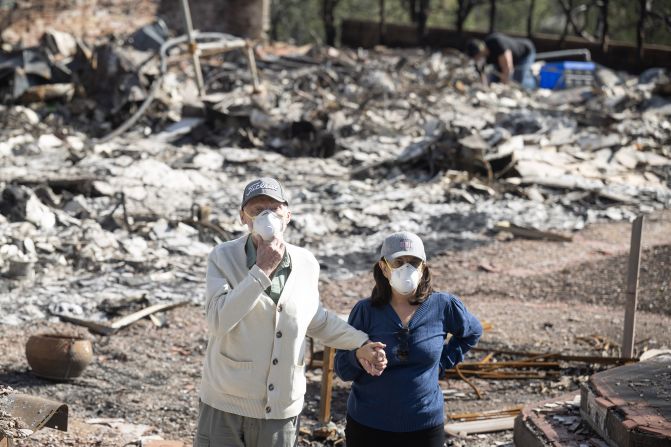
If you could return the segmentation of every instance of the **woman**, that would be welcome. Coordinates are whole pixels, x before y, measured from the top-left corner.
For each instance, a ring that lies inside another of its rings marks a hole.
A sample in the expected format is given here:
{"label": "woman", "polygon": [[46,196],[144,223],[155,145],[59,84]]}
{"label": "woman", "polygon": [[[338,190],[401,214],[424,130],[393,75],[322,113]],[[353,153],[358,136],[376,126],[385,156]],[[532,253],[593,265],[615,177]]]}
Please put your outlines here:
{"label": "woman", "polygon": [[[443,396],[438,383],[439,374],[463,360],[464,354],[477,344],[482,332],[481,325],[475,316],[468,312],[459,299],[447,293],[433,291],[430,274],[422,241],[417,235],[409,232],[393,233],[383,241],[380,260],[373,267],[375,284],[370,298],[362,300],[355,305],[349,317],[349,324],[369,334],[370,338],[384,343],[388,362],[385,370],[378,378],[368,375],[351,351],[337,351],[335,361],[335,371],[341,379],[353,382],[347,405],[346,441],[348,447],[395,446],[442,447],[445,443]],[[453,334],[448,343],[443,344],[448,333]]]}

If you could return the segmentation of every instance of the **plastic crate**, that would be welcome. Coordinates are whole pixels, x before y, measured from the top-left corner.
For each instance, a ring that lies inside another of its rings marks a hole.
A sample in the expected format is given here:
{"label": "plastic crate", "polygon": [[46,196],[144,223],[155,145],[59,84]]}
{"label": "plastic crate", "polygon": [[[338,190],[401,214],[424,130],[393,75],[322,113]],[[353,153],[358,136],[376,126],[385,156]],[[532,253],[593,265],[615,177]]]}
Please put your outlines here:
{"label": "plastic crate", "polygon": [[539,87],[549,89],[560,89],[588,85],[592,85],[594,78],[595,65],[593,62],[571,61],[545,63],[540,70],[540,78]]}

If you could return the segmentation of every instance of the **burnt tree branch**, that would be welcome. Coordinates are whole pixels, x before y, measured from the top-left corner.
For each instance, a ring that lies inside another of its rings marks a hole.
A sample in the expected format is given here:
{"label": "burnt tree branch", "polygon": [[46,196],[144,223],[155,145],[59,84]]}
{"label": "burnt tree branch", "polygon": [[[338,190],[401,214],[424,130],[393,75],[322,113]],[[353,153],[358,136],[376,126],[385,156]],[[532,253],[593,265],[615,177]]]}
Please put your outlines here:
{"label": "burnt tree branch", "polygon": [[535,9],[536,4],[536,0],[530,0],[530,2],[527,19],[527,35],[528,37],[532,37],[533,33],[533,17]]}
{"label": "burnt tree branch", "polygon": [[335,10],[340,0],[322,0],[322,19],[324,26],[326,42],[327,45],[331,46],[335,45],[336,32],[335,19]]}
{"label": "burnt tree branch", "polygon": [[490,3],[489,20],[489,32],[491,33],[495,31],[496,25],[496,0],[490,0],[489,3]]}

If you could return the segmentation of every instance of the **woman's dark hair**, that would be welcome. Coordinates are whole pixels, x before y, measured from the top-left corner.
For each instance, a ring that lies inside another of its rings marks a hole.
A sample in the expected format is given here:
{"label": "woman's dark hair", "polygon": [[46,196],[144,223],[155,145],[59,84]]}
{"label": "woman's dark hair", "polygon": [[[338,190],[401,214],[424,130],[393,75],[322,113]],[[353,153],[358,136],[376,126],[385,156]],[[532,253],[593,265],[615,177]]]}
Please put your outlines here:
{"label": "woman's dark hair", "polygon": [[[378,261],[373,265],[373,273],[375,284],[371,294],[371,299],[373,307],[379,307],[390,302],[392,290],[388,280],[384,275]],[[418,305],[424,302],[433,291],[432,278],[428,264],[424,263],[422,277],[416,290],[414,299],[409,302],[414,305]]]}

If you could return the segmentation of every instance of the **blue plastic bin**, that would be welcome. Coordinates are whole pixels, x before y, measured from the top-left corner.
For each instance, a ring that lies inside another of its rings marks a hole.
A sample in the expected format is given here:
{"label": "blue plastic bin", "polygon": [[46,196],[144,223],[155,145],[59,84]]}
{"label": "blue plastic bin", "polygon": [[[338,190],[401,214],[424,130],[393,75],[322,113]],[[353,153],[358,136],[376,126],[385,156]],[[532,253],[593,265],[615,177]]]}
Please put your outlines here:
{"label": "blue plastic bin", "polygon": [[546,63],[541,67],[539,87],[549,89],[562,89],[572,87],[588,85],[592,85],[594,78],[595,65],[593,62],[571,61],[563,61],[559,62],[554,62]]}

